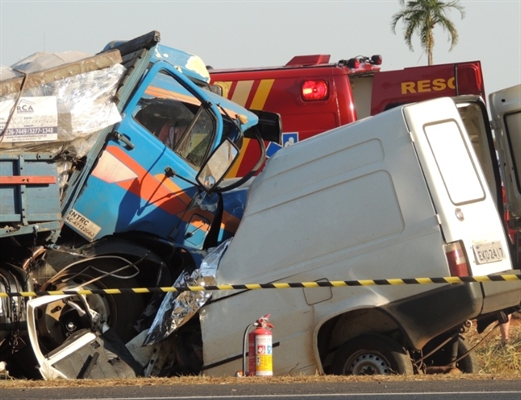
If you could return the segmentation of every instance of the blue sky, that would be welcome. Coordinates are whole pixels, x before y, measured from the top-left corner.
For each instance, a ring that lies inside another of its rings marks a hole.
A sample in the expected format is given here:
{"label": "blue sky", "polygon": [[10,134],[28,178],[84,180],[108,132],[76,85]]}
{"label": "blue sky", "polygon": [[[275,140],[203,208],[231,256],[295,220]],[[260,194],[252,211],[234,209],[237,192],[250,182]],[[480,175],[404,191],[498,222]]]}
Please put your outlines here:
{"label": "blue sky", "polygon": [[[331,54],[334,61],[360,55],[382,54],[383,59],[382,69],[390,70],[428,63],[418,41],[414,42],[414,53],[404,44],[401,22],[395,35],[390,28],[391,16],[400,10],[399,0],[318,0],[314,1],[248,0],[237,1],[207,0],[124,1],[32,0],[0,0],[0,65],[8,66],[36,52],[59,52],[71,50],[92,53],[100,51],[109,40],[130,39],[155,29],[161,33],[161,43],[201,56],[205,62],[216,68],[282,65],[298,54]],[[463,0],[459,2],[465,9],[466,15],[463,20],[455,10],[448,15],[456,25],[460,36],[458,45],[449,53],[448,34],[440,29],[435,34],[434,62],[441,63],[482,60],[487,93],[521,83],[521,0]]]}

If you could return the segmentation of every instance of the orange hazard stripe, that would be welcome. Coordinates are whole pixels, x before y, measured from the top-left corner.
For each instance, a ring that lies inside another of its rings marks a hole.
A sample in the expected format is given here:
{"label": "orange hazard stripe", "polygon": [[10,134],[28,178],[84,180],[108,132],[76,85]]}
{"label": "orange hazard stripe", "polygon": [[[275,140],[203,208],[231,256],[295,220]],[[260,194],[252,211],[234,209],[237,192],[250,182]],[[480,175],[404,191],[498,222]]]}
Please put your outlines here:
{"label": "orange hazard stripe", "polygon": [[263,110],[264,106],[269,94],[274,82],[274,79],[261,80],[261,81],[256,92],[251,104],[249,108],[257,110]]}
{"label": "orange hazard stripe", "polygon": [[254,83],[254,80],[249,80],[245,81],[241,81],[237,82],[235,89],[231,98],[231,101],[245,107],[252,88]]}
{"label": "orange hazard stripe", "polygon": [[52,176],[0,176],[0,185],[29,185],[34,184],[32,185],[39,184],[56,184],[56,177]]}
{"label": "orange hazard stripe", "polygon": [[[263,79],[265,80],[260,80],[250,105],[247,108],[258,110],[263,110],[265,104],[275,80],[273,79]],[[255,81],[250,80],[248,81],[240,81],[236,83],[231,100],[240,105],[246,107],[248,99],[254,86]],[[248,152],[247,151],[251,139],[244,139],[243,146],[243,151],[239,152],[239,157],[230,171],[227,177],[234,177],[238,176],[238,171],[242,164],[242,160]],[[232,82],[215,82],[227,88],[228,88],[227,93],[232,85]]]}
{"label": "orange hazard stripe", "polygon": [[[257,110],[263,110],[265,104],[275,80],[273,79],[265,79],[260,81],[250,80],[239,81],[235,83],[231,97],[229,95],[230,88],[233,87],[233,82],[215,82],[224,88],[229,89],[225,91],[230,100],[244,107]],[[251,97],[252,90],[256,82],[259,82],[250,105],[247,100]]]}
{"label": "orange hazard stripe", "polygon": [[[115,182],[117,185],[141,198],[147,202],[156,206],[174,215],[185,210],[187,205],[191,201],[191,197],[185,194],[183,189],[173,183],[170,179],[165,177],[164,174],[160,174],[156,177],[149,174],[147,170],[142,167],[142,165],[127,154],[120,148],[116,146],[108,146],[106,150],[124,165],[134,172],[136,176],[131,179]],[[105,179],[102,175],[92,174],[103,180]]]}

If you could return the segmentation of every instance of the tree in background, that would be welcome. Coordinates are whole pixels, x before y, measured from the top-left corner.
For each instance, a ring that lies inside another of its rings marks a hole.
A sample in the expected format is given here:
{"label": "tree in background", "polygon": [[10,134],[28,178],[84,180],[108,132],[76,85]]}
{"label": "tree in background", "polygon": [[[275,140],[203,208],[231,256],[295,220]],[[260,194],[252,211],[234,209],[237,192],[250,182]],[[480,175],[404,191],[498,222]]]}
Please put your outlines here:
{"label": "tree in background", "polygon": [[453,23],[445,14],[453,8],[459,11],[462,19],[465,17],[464,7],[460,5],[458,0],[449,1],[447,2],[436,0],[423,0],[409,1],[399,0],[402,7],[401,11],[393,15],[391,26],[394,33],[396,34],[396,25],[401,19],[404,24],[404,39],[411,51],[413,51],[412,40],[412,36],[416,33],[420,38],[421,47],[427,52],[428,61],[428,65],[433,65],[434,28],[437,24],[449,33],[449,40],[451,44],[449,51],[458,43],[458,33]]}

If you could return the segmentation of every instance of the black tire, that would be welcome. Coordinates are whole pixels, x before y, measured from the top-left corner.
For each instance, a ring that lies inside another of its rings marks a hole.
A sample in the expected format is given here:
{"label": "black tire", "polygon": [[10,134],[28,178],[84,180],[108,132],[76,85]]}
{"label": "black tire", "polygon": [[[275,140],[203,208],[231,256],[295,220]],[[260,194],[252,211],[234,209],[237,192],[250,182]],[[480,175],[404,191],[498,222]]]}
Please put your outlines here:
{"label": "black tire", "polygon": [[[451,362],[452,344],[450,342],[424,361],[427,366],[442,367],[448,366]],[[464,373],[477,373],[480,369],[475,352],[471,352],[464,358],[457,362],[455,367]],[[460,337],[458,341],[458,345],[457,358],[458,358],[467,353],[470,347],[464,339]]]}
{"label": "black tire", "polygon": [[409,375],[413,375],[413,366],[411,360],[405,350],[394,341],[383,335],[374,334],[372,335],[360,336],[350,340],[342,345],[336,352],[331,368],[332,373],[338,375],[389,375],[394,374]]}
{"label": "black tire", "polygon": [[[42,290],[65,290],[86,284],[83,289],[106,289],[138,287],[136,279],[132,278],[125,279],[109,276],[91,283],[86,283],[102,275],[100,271],[112,272],[128,264],[118,257],[100,257],[78,264],[71,268],[58,280],[44,286]],[[114,295],[102,293],[87,296],[87,302],[92,309],[101,314],[109,327],[113,329],[125,343],[138,334],[133,326],[144,310],[144,300],[142,294],[127,293]],[[64,311],[59,320],[79,321],[74,316],[68,317]],[[47,327],[43,329],[51,336],[57,336],[54,328]],[[63,338],[50,338],[51,342],[61,342]],[[117,275],[126,275],[123,271]],[[68,322],[62,321],[63,326]],[[84,326],[78,326],[79,330]]]}
{"label": "black tire", "polygon": [[[480,369],[476,354],[475,352],[470,352],[466,357],[461,360],[457,362],[456,367],[464,373],[478,373]],[[467,353],[470,348],[469,344],[461,337],[458,344],[458,358],[464,354]]]}

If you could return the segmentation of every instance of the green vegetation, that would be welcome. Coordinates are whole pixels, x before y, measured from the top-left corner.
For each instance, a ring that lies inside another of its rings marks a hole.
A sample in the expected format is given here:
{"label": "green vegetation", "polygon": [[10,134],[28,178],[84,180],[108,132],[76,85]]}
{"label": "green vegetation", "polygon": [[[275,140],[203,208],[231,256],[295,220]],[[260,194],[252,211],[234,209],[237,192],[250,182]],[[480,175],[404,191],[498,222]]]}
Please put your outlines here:
{"label": "green vegetation", "polygon": [[421,0],[409,1],[399,0],[402,6],[402,10],[393,15],[391,25],[393,32],[396,33],[396,25],[401,19],[404,24],[404,39],[411,51],[413,51],[412,38],[414,34],[418,34],[422,48],[427,52],[428,61],[428,65],[433,65],[434,29],[437,24],[448,32],[451,45],[450,50],[458,43],[458,33],[453,23],[446,15],[448,11],[453,8],[460,12],[462,19],[465,16],[464,7],[460,5],[458,0],[446,2],[437,0]]}
{"label": "green vegetation", "polygon": [[479,334],[473,328],[465,335],[471,346],[475,345],[479,340],[483,339],[483,342],[475,348],[476,355],[481,369],[480,374],[501,374],[502,376],[513,375],[521,376],[521,320],[517,314],[514,314],[511,322],[510,329],[509,342],[504,346],[502,345],[499,330],[494,324],[486,329],[483,333]]}

